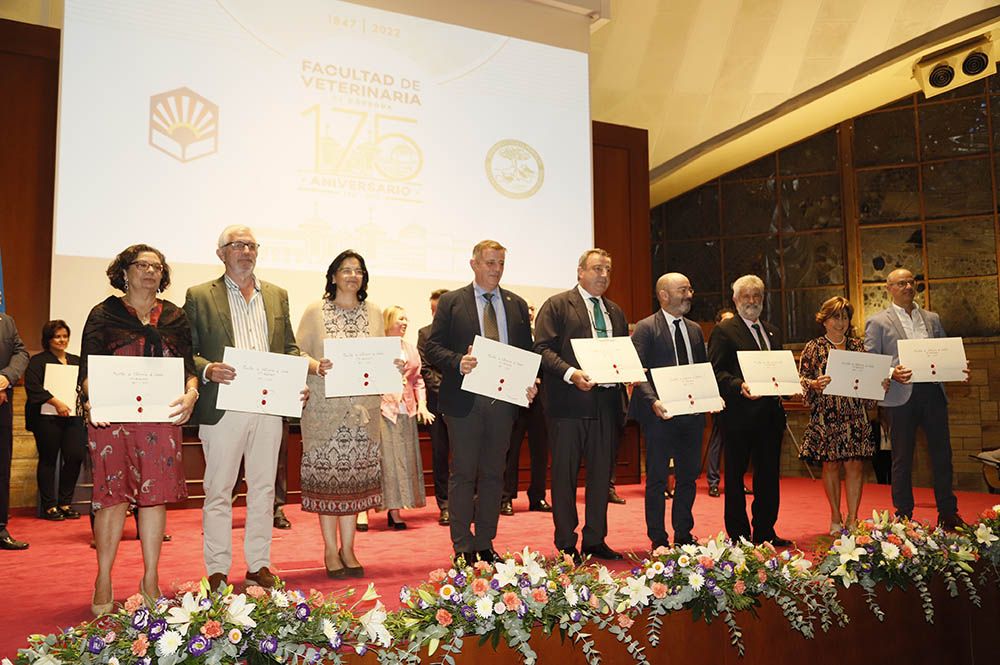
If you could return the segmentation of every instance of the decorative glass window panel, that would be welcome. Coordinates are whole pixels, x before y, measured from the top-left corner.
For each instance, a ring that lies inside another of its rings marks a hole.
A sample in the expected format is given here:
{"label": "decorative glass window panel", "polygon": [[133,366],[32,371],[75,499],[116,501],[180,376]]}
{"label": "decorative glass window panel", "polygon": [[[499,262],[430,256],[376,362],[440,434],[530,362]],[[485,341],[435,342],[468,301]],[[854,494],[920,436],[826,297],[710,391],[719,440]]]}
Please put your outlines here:
{"label": "decorative glass window panel", "polygon": [[879,113],[858,117],[854,122],[854,162],[857,167],[911,163],[917,161],[914,113],[910,107],[900,110]]}
{"label": "decorative glass window panel", "polygon": [[923,275],[923,233],[920,226],[905,226],[876,229],[862,229],[860,235],[862,280],[866,282],[884,282],[890,272],[899,268],[905,268],[917,275]]}
{"label": "decorative glass window panel", "polygon": [[802,287],[844,285],[843,234],[838,231],[819,233],[784,235],[782,243],[784,273],[784,285],[785,289]]}
{"label": "decorative glass window panel", "polygon": [[920,219],[920,205],[917,172],[915,168],[899,168],[857,172],[857,191],[859,220],[861,224]]}
{"label": "decorative glass window panel", "polygon": [[989,160],[985,158],[940,162],[923,166],[924,209],[927,218],[966,216],[991,212],[993,205],[993,194]]}
{"label": "decorative glass window panel", "polygon": [[1000,306],[998,306],[998,288],[997,277],[992,277],[941,283],[935,282],[929,286],[930,308],[940,315],[943,327],[949,336],[975,337],[982,336],[994,336],[1000,333]]}
{"label": "decorative glass window panel", "polygon": [[985,275],[997,274],[996,250],[993,218],[980,219],[953,221],[926,225],[926,238],[929,275],[933,278]]}
{"label": "decorative glass window panel", "polygon": [[922,159],[927,160],[982,153],[989,149],[989,137],[985,97],[980,97],[947,103],[924,106],[919,109]]}
{"label": "decorative glass window panel", "polygon": [[835,171],[837,167],[837,130],[829,130],[799,142],[782,150],[778,154],[778,161],[781,176],[811,173]]}
{"label": "decorative glass window panel", "polygon": [[723,234],[731,236],[769,233],[776,230],[775,218],[776,210],[775,180],[772,179],[729,183],[722,184],[723,205]]}
{"label": "decorative glass window panel", "polygon": [[784,230],[800,231],[816,229],[833,228],[842,226],[841,195],[840,176],[836,174],[784,178],[781,182],[781,205],[784,216]]}

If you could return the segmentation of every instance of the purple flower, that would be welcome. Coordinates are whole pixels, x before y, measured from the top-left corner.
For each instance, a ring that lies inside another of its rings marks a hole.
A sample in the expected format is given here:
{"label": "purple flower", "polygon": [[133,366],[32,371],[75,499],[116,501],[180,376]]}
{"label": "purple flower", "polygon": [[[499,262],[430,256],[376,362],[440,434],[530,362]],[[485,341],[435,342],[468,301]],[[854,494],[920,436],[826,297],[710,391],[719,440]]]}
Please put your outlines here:
{"label": "purple flower", "polygon": [[574,610],[570,613],[570,617],[573,622],[578,622],[582,619],[582,614],[580,610]]}
{"label": "purple flower", "polygon": [[638,576],[642,573],[642,569],[639,567],[635,567],[631,569],[631,572],[632,576]]}
{"label": "purple flower", "polygon": [[473,621],[475,617],[475,610],[471,606],[467,605],[463,605],[460,609],[460,613],[466,621]]}
{"label": "purple flower", "polygon": [[367,645],[363,644],[359,644],[355,647],[355,651],[358,656],[364,656],[368,649]]}
{"label": "purple flower", "polygon": [[494,590],[498,590],[500,589],[500,585],[499,581],[495,578],[493,578],[490,582],[490,587]]}
{"label": "purple flower", "polygon": [[148,655],[144,657],[140,658],[136,661],[136,665],[151,665],[151,659]]}
{"label": "purple flower", "polygon": [[699,564],[695,567],[695,570],[698,574],[703,575],[705,574],[705,569],[703,565]]}
{"label": "purple flower", "polygon": [[211,608],[212,602],[210,598],[206,597],[207,598],[202,598],[199,602],[199,608],[203,610],[207,610],[207,609]]}
{"label": "purple flower", "polygon": [[418,607],[421,609],[427,609],[429,606],[429,604],[421,598],[421,599],[418,600]]}
{"label": "purple flower", "polygon": [[711,591],[711,590],[715,589],[717,585],[715,581],[711,578],[707,578],[705,581],[705,587]]}
{"label": "purple flower", "polygon": [[148,636],[151,641],[156,641],[162,636],[166,629],[167,625],[166,621],[163,619],[157,619],[149,623]]}
{"label": "purple flower", "polygon": [[591,595],[590,588],[585,585],[580,588],[579,595],[580,599],[585,602],[589,601]]}
{"label": "purple flower", "polygon": [[276,653],[278,644],[277,639],[273,636],[269,636],[260,641],[259,650],[261,654],[269,655]]}
{"label": "purple flower", "polygon": [[188,643],[187,650],[191,655],[197,657],[202,655],[211,649],[212,644],[212,640],[200,634],[193,637]]}
{"label": "purple flower", "polygon": [[461,603],[463,599],[461,593],[456,592],[448,599],[452,602],[456,603]]}
{"label": "purple flower", "polygon": [[150,616],[149,610],[145,607],[139,607],[133,615],[131,622],[132,627],[137,630],[141,630],[145,629],[149,622]]}
{"label": "purple flower", "polygon": [[775,558],[771,558],[765,563],[766,567],[773,571],[779,568],[779,561]]}
{"label": "purple flower", "polygon": [[522,602],[517,606],[516,612],[519,618],[523,618],[523,616],[527,613],[528,609],[527,603]]}
{"label": "purple flower", "polygon": [[522,588],[529,588],[531,585],[530,580],[526,576],[522,576],[519,580],[518,585]]}
{"label": "purple flower", "polygon": [[301,621],[305,621],[310,617],[311,611],[308,605],[305,602],[297,604],[294,614],[297,619]]}
{"label": "purple flower", "polygon": [[410,597],[410,590],[406,585],[400,588],[399,594],[399,598],[401,603],[407,603]]}
{"label": "purple flower", "polygon": [[86,649],[87,651],[93,654],[99,654],[106,646],[105,640],[98,636],[92,636],[87,640]]}
{"label": "purple flower", "polygon": [[465,585],[467,580],[466,576],[462,573],[458,573],[453,580],[455,585],[460,587]]}
{"label": "purple flower", "polygon": [[339,650],[343,643],[343,640],[339,632],[340,631],[334,631],[333,637],[330,640],[330,645],[333,650]]}

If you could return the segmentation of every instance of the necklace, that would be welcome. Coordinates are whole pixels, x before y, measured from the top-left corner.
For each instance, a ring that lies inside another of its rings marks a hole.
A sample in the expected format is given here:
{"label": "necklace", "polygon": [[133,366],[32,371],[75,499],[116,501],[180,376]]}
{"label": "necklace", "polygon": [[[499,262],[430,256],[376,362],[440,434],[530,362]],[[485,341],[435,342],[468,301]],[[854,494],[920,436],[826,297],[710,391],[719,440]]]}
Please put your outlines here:
{"label": "necklace", "polygon": [[847,339],[846,334],[839,342],[831,339],[828,335],[824,335],[825,339],[835,346],[839,346],[845,344]]}

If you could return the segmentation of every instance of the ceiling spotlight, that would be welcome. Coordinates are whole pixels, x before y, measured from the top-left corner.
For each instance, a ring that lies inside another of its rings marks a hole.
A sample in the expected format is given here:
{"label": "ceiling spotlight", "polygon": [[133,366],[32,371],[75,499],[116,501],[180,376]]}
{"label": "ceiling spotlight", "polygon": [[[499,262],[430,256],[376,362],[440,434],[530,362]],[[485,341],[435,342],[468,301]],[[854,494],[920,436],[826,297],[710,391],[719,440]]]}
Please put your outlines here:
{"label": "ceiling spotlight", "polygon": [[969,54],[964,60],[962,64],[962,72],[968,76],[975,76],[986,70],[990,63],[990,59],[986,54],[978,50]]}
{"label": "ceiling spotlight", "polygon": [[955,74],[954,69],[947,64],[942,63],[933,68],[928,78],[930,85],[935,88],[942,88],[946,87],[953,81]]}

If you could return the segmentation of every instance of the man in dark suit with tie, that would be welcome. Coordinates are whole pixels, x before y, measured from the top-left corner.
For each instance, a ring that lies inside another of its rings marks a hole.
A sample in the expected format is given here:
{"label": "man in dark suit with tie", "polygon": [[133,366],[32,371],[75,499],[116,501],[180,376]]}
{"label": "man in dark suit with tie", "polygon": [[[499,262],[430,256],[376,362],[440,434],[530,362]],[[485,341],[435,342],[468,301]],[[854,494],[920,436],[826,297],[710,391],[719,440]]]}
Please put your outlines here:
{"label": "man in dark suit with tie", "polygon": [[[726,408],[720,415],[724,438],[725,482],[725,525],[729,537],[735,541],[742,537],[757,543],[768,541],[777,546],[791,545],[790,541],[777,536],[774,527],[778,514],[780,450],[786,419],[780,397],[763,397],[752,394],[744,380],[736,351],[780,350],[783,346],[780,331],[768,322],[760,320],[764,298],[764,282],[756,275],[743,275],[732,284],[733,299],[738,315],[720,323],[713,329],[708,346],[708,356],[713,367]],[[753,478],[754,498],[751,509],[753,521],[747,519],[743,479],[751,459],[754,467]]]}
{"label": "man in dark suit with tie", "polygon": [[684,317],[690,310],[694,292],[687,277],[677,272],[661,275],[656,284],[656,295],[660,305],[660,310],[639,322],[631,336],[643,367],[647,368],[647,382],[635,384],[630,405],[629,416],[640,423],[646,443],[645,521],[652,549],[670,546],[664,523],[665,514],[664,501],[670,458],[674,459],[676,480],[671,518],[675,545],[696,543],[692,531],[694,524],[692,509],[696,492],[696,480],[700,472],[701,444],[705,421],[705,414],[670,415],[659,398],[648,369],[707,362],[705,343],[700,326]]}
{"label": "man in dark suit with tie", "polygon": [[620,307],[603,296],[611,280],[611,257],[605,250],[594,248],[583,253],[578,264],[578,283],[576,287],[550,297],[542,306],[536,319],[534,350],[542,355],[544,405],[548,424],[552,464],[552,485],[551,489],[556,548],[579,561],[581,556],[576,547],[578,519],[576,504],[577,478],[582,460],[586,464],[585,524],[582,533],[581,552],[607,560],[618,560],[623,556],[606,545],[608,493],[614,456],[615,441],[621,430],[624,419],[625,392],[622,384],[597,385],[579,367],[570,341],[574,339],[628,335],[626,319]]}
{"label": "man in dark suit with tie", "polygon": [[[438,524],[448,526],[450,522],[448,502],[449,456],[450,445],[447,428],[439,406],[439,396],[442,374],[428,359],[426,353],[426,346],[432,326],[427,324],[418,331],[417,346],[421,361],[421,374],[424,380],[427,398],[427,408],[434,417],[433,423],[426,426],[431,440],[432,458],[432,469],[435,497],[439,512]],[[440,297],[449,291],[445,289],[437,289],[430,294],[430,305],[432,321],[436,313]]]}
{"label": "man in dark suit with tie", "polygon": [[[461,390],[462,378],[476,367],[477,359],[471,354],[474,337],[478,335],[526,350],[531,348],[531,334],[526,301],[519,296],[498,286],[504,270],[506,249],[496,241],[484,240],[475,246],[470,264],[475,276],[471,285],[441,295],[425,348],[426,357],[442,372],[439,405],[446,421],[453,448],[448,492],[451,536],[456,559],[493,561],[498,557],[493,548],[499,516],[506,456],[510,435],[518,409],[516,405]],[[529,402],[538,391],[534,385],[527,389]]]}
{"label": "man in dark suit with tie", "polygon": [[28,365],[28,355],[17,330],[14,319],[4,314],[0,314],[0,550],[22,550],[28,548],[28,543],[16,540],[8,533],[10,479],[13,443],[13,386],[23,375]]}

